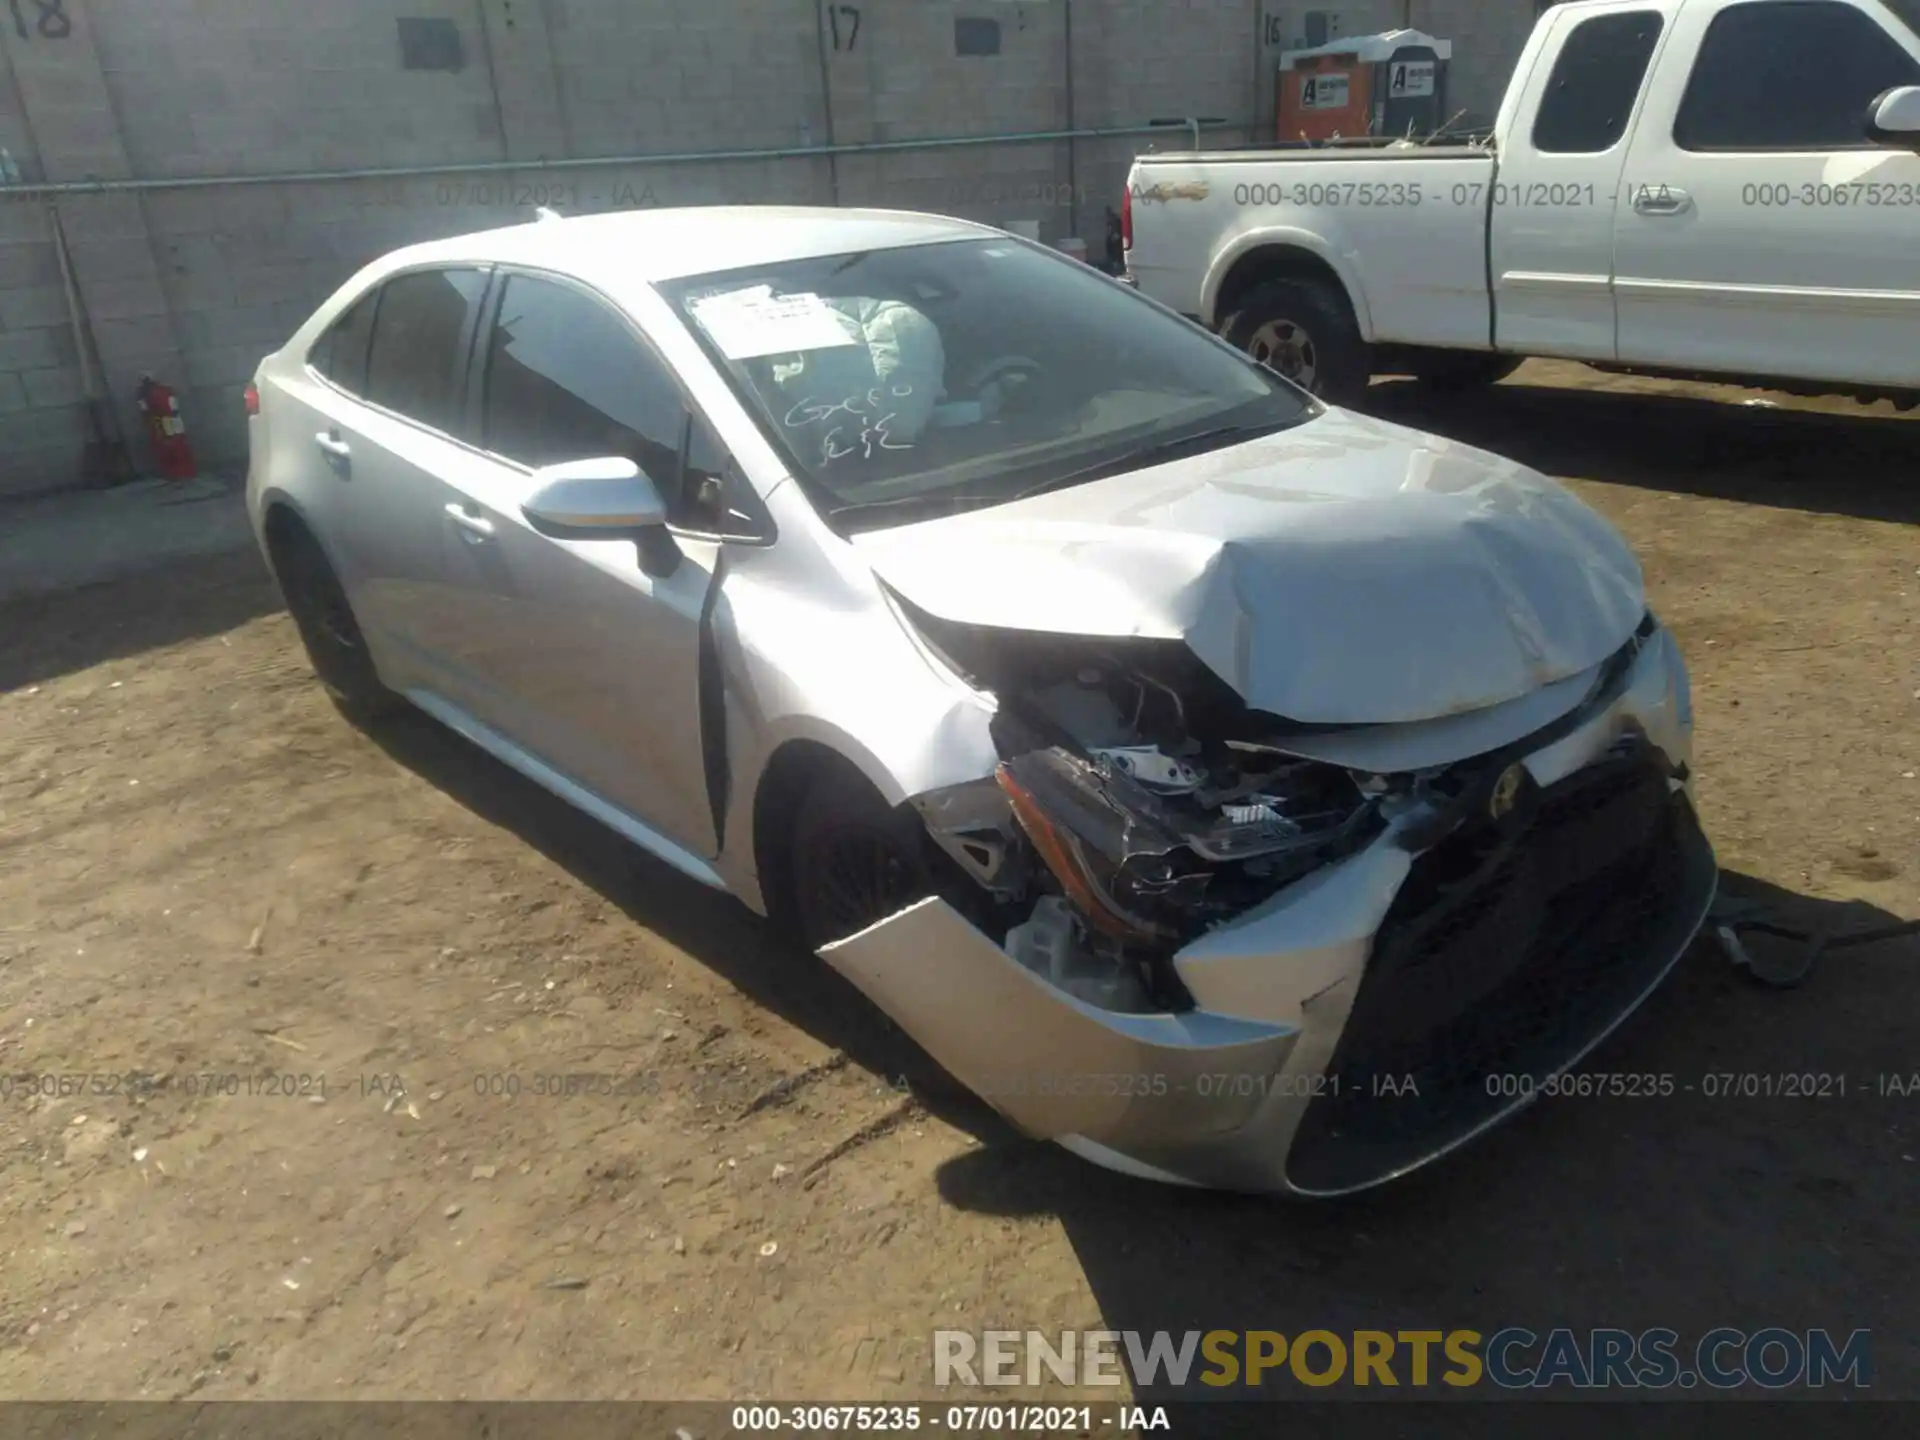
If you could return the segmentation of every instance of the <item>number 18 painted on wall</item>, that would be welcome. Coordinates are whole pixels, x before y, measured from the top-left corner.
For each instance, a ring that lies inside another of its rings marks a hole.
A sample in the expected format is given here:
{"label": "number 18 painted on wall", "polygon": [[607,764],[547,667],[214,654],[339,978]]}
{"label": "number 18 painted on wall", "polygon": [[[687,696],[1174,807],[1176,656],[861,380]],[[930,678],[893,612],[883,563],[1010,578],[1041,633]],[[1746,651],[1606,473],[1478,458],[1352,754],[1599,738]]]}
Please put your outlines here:
{"label": "number 18 painted on wall", "polygon": [[72,21],[63,8],[64,0],[30,0],[37,13],[31,26],[26,11],[24,0],[8,0],[15,31],[23,39],[33,38],[36,33],[40,38],[65,39],[72,34]]}

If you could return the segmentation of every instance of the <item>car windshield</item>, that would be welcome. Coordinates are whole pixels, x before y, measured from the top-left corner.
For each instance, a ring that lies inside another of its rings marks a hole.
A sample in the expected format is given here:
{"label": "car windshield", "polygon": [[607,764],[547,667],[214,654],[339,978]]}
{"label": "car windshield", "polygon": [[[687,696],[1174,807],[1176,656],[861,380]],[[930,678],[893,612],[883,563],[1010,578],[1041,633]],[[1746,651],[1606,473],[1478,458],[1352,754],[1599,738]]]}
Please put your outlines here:
{"label": "car windshield", "polygon": [[1000,237],[885,249],[784,263],[678,282],[666,292],[776,442],[816,505],[843,532],[884,527],[990,505],[1238,441],[1300,422],[1318,411],[1311,398],[1207,335],[1088,267],[1016,239]]}

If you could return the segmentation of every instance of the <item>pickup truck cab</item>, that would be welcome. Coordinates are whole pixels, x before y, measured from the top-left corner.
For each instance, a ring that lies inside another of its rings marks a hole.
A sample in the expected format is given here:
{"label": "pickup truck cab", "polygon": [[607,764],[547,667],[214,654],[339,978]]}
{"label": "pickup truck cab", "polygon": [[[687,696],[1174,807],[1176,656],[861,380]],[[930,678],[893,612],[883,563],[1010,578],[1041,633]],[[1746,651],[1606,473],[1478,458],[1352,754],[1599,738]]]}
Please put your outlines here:
{"label": "pickup truck cab", "polygon": [[1129,278],[1147,295],[1199,321],[1315,392],[1339,403],[1359,398],[1371,374],[1413,374],[1439,386],[1497,381],[1530,355],[1575,359],[1604,367],[1920,404],[1920,0],[1570,0],[1543,13],[1518,63],[1490,135],[1465,143],[1271,148],[1143,155],[1133,165],[1122,215]]}

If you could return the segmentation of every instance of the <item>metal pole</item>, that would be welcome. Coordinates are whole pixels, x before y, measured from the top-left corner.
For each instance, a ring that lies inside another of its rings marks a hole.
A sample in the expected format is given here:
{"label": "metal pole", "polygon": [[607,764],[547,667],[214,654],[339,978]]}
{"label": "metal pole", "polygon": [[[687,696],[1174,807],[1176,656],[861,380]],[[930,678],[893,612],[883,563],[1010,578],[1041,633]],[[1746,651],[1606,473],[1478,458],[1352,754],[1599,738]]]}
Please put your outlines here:
{"label": "metal pole", "polygon": [[477,23],[493,107],[494,118],[500,137],[502,158],[512,158],[512,147],[505,119],[493,49],[490,18],[486,6],[486,0],[476,0]]}
{"label": "metal pole", "polygon": [[[0,191],[0,203],[27,198],[361,180],[375,180],[542,170],[712,163],[734,160],[803,159],[828,156],[1026,144],[1162,133],[1167,126],[1151,124],[967,136],[949,136],[804,147],[784,147],[551,159],[539,157],[517,160],[228,176],[201,176],[24,184]],[[1188,119],[1171,122],[1190,129],[1196,149],[1201,131],[1238,128],[1226,120]]]}
{"label": "metal pole", "polygon": [[[1074,80],[1073,23],[1073,0],[1063,0],[1063,34],[1066,123],[1069,133],[1074,129],[1077,121]],[[1070,137],[1066,142],[1067,150],[1068,195],[1069,214],[1067,232],[1071,236],[1080,236],[1076,154],[1076,144]]]}
{"label": "metal pole", "polygon": [[106,397],[91,334],[63,226],[56,205],[50,200],[45,208],[63,284],[85,397],[90,442],[83,458],[84,479],[94,484],[112,484],[126,478],[133,469],[117,408]]}
{"label": "metal pole", "polygon": [[[828,146],[834,146],[836,139],[831,90],[831,77],[826,35],[827,25],[822,8],[829,0],[819,0],[816,6],[816,42],[821,83],[824,119]],[[830,153],[827,158],[832,203],[837,207],[842,202],[837,157]]]}

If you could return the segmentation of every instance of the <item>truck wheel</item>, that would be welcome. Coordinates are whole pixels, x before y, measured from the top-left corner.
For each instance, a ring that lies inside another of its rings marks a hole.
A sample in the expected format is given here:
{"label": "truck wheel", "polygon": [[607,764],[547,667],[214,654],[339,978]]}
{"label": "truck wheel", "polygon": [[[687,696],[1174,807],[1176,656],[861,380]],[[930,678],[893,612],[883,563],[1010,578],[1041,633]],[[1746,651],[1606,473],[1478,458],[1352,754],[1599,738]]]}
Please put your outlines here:
{"label": "truck wheel", "polygon": [[1316,396],[1336,405],[1355,405],[1364,394],[1371,374],[1368,347],[1358,331],[1345,295],[1335,286],[1315,278],[1292,278],[1268,281],[1247,294],[1237,311],[1227,320],[1222,338]]}
{"label": "truck wheel", "polygon": [[1525,357],[1475,352],[1442,352],[1420,358],[1411,370],[1420,383],[1433,390],[1443,392],[1463,391],[1493,385],[1513,374],[1524,361]]}

